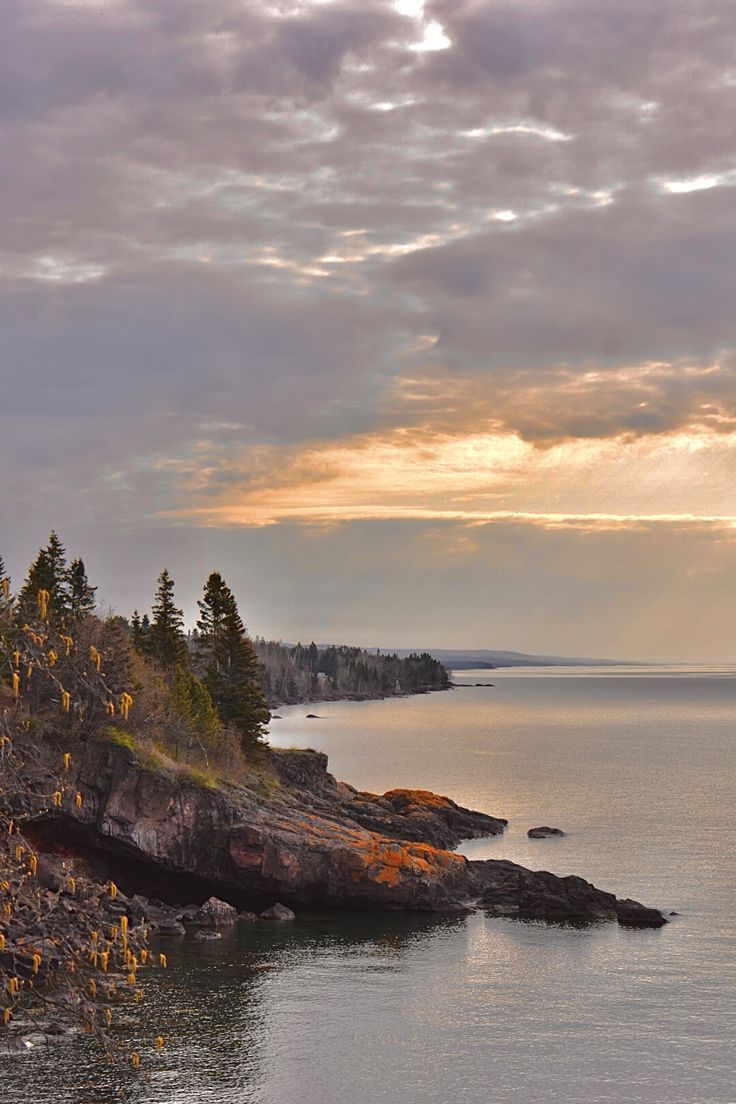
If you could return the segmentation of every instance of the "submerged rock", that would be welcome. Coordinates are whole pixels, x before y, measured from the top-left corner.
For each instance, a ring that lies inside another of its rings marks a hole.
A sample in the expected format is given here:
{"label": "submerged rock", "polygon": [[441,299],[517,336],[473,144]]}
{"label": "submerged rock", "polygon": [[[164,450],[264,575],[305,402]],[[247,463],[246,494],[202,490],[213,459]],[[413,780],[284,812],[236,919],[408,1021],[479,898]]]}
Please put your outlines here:
{"label": "submerged rock", "polygon": [[535,839],[540,839],[554,837],[561,837],[565,835],[565,833],[562,829],[546,826],[542,826],[529,829],[527,833],[528,838]]}
{"label": "submerged rock", "polygon": [[292,910],[280,903],[276,904],[260,913],[260,919],[265,920],[287,921],[295,919],[295,914]]}

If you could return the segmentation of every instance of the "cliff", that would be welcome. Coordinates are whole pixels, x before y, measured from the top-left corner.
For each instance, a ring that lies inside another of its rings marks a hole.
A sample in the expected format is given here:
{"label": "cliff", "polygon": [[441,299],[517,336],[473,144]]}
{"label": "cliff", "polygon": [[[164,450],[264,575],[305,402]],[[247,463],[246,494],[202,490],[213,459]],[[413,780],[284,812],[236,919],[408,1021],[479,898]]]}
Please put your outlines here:
{"label": "cliff", "polygon": [[[553,920],[618,919],[622,922],[656,927],[666,922],[660,913],[633,902],[622,902],[579,878],[560,878],[545,872],[533,872],[502,860],[471,862],[451,850],[460,840],[503,833],[505,820],[462,808],[450,799],[421,790],[392,790],[380,796],[359,791],[328,774],[326,756],[314,751],[266,752],[258,769],[245,784],[204,783],[152,767],[134,749],[111,742],[93,741],[75,750],[60,807],[35,814],[28,829],[40,850],[73,856],[97,877],[113,876],[127,893],[141,892],[181,904],[203,900],[213,893],[245,909],[272,904],[277,900],[298,906],[449,911],[481,906],[493,914]],[[39,790],[58,753],[48,750],[48,764],[41,762],[29,788]]]}

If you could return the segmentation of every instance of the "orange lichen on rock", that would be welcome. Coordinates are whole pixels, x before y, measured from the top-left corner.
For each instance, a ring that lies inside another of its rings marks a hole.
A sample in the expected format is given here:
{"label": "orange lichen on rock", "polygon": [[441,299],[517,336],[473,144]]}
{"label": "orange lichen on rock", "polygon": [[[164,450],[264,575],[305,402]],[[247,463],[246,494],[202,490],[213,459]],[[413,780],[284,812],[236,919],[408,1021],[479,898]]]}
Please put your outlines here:
{"label": "orange lichen on rock", "polygon": [[405,806],[412,805],[423,806],[436,809],[452,807],[454,803],[447,797],[423,789],[404,789],[398,788],[386,792],[383,797],[393,805]]}
{"label": "orange lichen on rock", "polygon": [[349,848],[348,861],[352,867],[351,876],[353,883],[365,880],[381,885],[395,887],[407,880],[415,879],[432,881],[442,879],[444,872],[455,863],[465,863],[463,857],[420,843],[399,843],[371,834],[363,838],[357,849]]}

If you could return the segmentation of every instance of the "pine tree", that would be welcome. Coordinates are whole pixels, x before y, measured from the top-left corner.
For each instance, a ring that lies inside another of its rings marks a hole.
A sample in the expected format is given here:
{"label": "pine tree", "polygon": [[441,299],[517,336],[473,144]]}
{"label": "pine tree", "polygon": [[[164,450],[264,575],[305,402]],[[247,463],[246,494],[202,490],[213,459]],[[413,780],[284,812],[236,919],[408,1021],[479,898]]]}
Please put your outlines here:
{"label": "pine tree", "polygon": [[38,593],[42,590],[48,591],[50,597],[48,605],[48,621],[56,627],[63,627],[69,612],[68,573],[64,547],[55,531],[51,530],[47,547],[40,550],[36,559],[29,569],[28,576],[18,596],[19,615],[27,620],[37,617],[39,612]]}
{"label": "pine tree", "polygon": [[258,658],[251,642],[248,638],[233,595],[219,572],[212,572],[205,585],[203,599],[199,601],[200,617],[198,623],[197,655],[203,669],[204,679],[223,723],[231,724],[239,730],[244,746],[254,746],[263,738],[265,726],[270,717],[261,681]]}
{"label": "pine tree", "polygon": [[73,623],[94,612],[96,605],[95,593],[97,588],[90,585],[86,572],[85,566],[81,558],[73,560],[68,570],[67,577],[69,600],[69,620]]}
{"label": "pine tree", "polygon": [[168,571],[164,569],[159,576],[155,602],[152,608],[153,615],[147,640],[146,653],[159,662],[164,668],[171,669],[187,661],[187,652],[183,629],[183,612],[174,604],[174,582]]}
{"label": "pine tree", "polygon": [[10,585],[11,581],[5,567],[2,555],[0,555],[0,607],[9,605],[11,596],[10,593]]}

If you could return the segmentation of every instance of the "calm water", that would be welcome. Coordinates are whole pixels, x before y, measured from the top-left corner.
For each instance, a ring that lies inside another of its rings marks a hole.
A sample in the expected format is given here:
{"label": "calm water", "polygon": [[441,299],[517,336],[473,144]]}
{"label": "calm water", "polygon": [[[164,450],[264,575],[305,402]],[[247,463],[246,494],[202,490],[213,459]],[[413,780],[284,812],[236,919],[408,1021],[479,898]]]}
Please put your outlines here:
{"label": "calm water", "polygon": [[[732,1104],[736,1099],[736,898],[733,855],[736,842],[736,679],[731,671],[605,671],[595,676],[578,672],[477,672],[456,676],[466,682],[493,681],[496,685],[395,701],[318,705],[319,720],[305,720],[306,707],[284,710],[271,729],[274,744],[318,747],[328,752],[334,774],[377,792],[401,784],[445,791],[464,804],[510,818],[504,838],[471,842],[463,850],[474,857],[508,857],[533,867],[584,875],[605,888],[682,914],[660,931],[625,931],[612,924],[580,929],[499,920],[335,915],[300,917],[294,925],[247,927],[217,944],[168,943],[170,969],[148,984],[143,1026],[129,1028],[130,1047],[143,1043],[146,1076],[118,1075],[99,1065],[85,1040],[61,1044],[46,1053],[0,1062],[0,1100],[38,1104],[107,1104],[120,1098],[141,1104],[362,1104],[398,1100],[405,1104],[547,1104]],[[547,822],[570,833],[564,840],[528,841],[526,829]],[[161,1056],[154,1055],[149,1041],[161,1029],[170,1040]]]}

